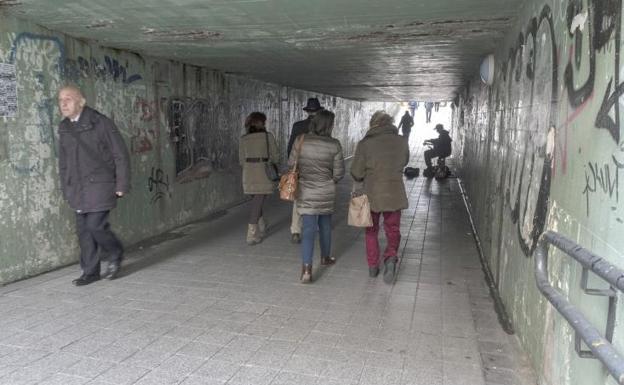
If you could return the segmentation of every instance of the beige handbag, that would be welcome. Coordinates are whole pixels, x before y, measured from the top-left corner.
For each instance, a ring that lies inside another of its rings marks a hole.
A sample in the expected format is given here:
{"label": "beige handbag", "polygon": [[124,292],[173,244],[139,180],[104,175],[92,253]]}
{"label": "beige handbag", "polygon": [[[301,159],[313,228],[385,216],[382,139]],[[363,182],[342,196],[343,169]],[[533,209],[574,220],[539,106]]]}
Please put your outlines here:
{"label": "beige handbag", "polygon": [[305,134],[302,134],[300,138],[296,144],[294,149],[295,153],[295,162],[293,168],[286,173],[281,176],[279,184],[279,195],[282,200],[290,201],[294,201],[296,197],[298,185],[298,180],[299,174],[297,166],[298,166],[298,160]]}
{"label": "beige handbag", "polygon": [[361,194],[363,195],[352,196],[349,207],[348,216],[348,225],[356,227],[371,227],[373,224],[369,201],[366,194]]}

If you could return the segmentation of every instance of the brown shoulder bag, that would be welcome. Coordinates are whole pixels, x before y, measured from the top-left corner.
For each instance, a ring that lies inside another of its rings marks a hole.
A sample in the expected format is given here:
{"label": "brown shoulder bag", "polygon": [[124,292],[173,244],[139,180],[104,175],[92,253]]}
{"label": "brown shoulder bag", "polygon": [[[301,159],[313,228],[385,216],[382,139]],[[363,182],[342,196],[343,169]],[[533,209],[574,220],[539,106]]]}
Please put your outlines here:
{"label": "brown shoulder bag", "polygon": [[296,195],[298,187],[298,176],[299,178],[298,163],[299,155],[301,150],[305,134],[302,134],[298,140],[296,144],[294,149],[295,153],[295,162],[292,169],[286,173],[281,176],[279,184],[279,188],[280,198],[287,201],[293,201],[296,199]]}

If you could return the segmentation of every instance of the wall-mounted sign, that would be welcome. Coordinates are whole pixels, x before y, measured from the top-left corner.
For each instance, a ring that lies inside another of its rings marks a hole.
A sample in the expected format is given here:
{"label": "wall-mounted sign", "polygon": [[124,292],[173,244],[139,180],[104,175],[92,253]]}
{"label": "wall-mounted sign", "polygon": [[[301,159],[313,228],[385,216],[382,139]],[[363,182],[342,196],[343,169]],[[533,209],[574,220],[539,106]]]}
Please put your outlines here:
{"label": "wall-mounted sign", "polygon": [[16,69],[15,65],[0,63],[0,117],[14,117],[17,112],[17,88]]}

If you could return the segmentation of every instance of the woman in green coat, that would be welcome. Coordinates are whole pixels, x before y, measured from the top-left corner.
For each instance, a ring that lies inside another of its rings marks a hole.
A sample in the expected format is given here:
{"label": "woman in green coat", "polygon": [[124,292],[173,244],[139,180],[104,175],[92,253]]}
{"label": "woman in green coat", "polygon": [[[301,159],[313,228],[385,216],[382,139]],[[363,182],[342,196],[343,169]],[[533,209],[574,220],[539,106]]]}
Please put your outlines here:
{"label": "woman in green coat", "polygon": [[383,256],[384,270],[384,282],[393,283],[395,275],[401,236],[400,232],[401,216],[401,210],[408,208],[408,201],[403,180],[403,171],[409,160],[410,155],[408,142],[405,137],[398,135],[398,129],[394,126],[392,117],[383,111],[376,111],[370,121],[370,126],[365,136],[357,145],[351,168],[351,174],[354,181],[363,183],[365,192],[368,197],[370,203],[373,226],[366,228],[366,250],[370,276],[375,277],[379,274],[380,252],[378,236],[381,215],[383,220],[387,243]]}

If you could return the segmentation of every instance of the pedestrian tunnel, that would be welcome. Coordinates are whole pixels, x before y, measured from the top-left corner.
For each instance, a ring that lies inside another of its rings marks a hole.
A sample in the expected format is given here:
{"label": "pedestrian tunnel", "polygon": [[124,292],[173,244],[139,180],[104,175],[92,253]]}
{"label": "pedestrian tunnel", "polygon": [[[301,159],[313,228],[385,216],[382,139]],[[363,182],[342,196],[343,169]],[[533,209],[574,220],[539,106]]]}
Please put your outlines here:
{"label": "pedestrian tunnel", "polygon": [[[620,57],[623,7],[621,0],[338,1],[226,1],[150,0],[139,3],[111,0],[105,4],[84,0],[0,0],[0,286],[0,383],[146,383],[167,377],[171,383],[215,383],[508,384],[538,383],[572,385],[621,383],[623,345],[619,305],[623,244],[624,209],[620,201],[619,177],[624,166],[620,134],[623,85]],[[289,242],[289,207],[275,196],[266,204],[275,214],[270,237],[252,249],[243,243],[248,197],[243,193],[238,151],[246,117],[253,111],[264,112],[284,168],[293,123],[302,119],[310,97],[337,115],[333,132],[349,162],[375,111],[384,110],[399,123],[406,112],[414,121],[410,136],[410,166],[425,169],[422,141],[437,135],[433,128],[442,123],[452,138],[451,177],[441,181],[420,176],[404,180],[410,205],[401,218],[402,256],[396,281],[390,286],[368,278],[364,257],[363,230],[345,225],[351,183],[348,176],[338,186],[337,210],[333,223],[338,261],[307,288],[297,284],[298,248]],[[132,254],[120,280],[75,289],[70,279],[79,269],[74,214],[62,197],[59,175],[59,90],[68,83],[80,88],[88,104],[114,121],[129,152],[131,188],[110,214],[111,225]],[[259,267],[245,259],[255,255],[262,263]],[[574,331],[578,324],[590,334]],[[90,364],[102,369],[81,370]],[[89,307],[96,300],[103,308]]]}

